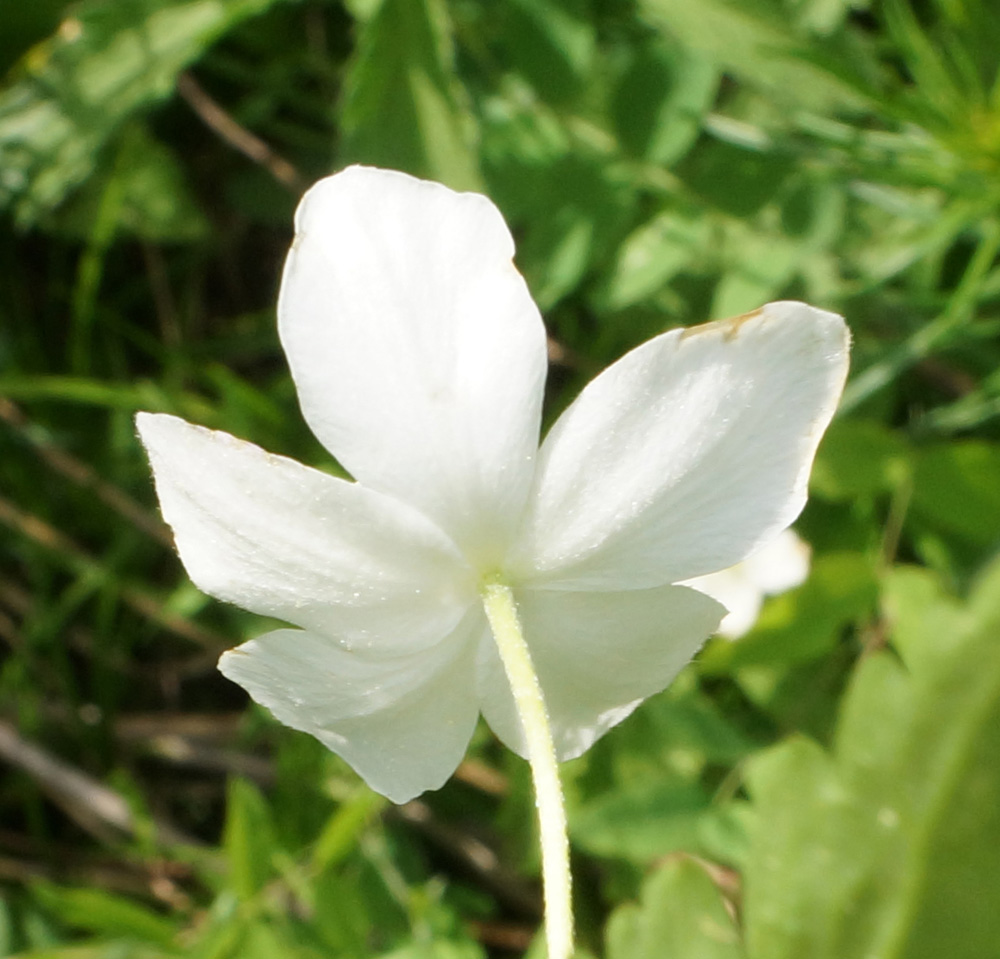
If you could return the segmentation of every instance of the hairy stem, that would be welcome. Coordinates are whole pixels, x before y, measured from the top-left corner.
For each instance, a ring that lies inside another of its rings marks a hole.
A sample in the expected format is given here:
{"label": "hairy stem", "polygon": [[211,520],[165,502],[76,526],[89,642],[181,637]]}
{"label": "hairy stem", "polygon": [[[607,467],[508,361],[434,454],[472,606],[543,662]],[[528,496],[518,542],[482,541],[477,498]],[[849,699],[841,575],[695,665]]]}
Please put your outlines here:
{"label": "hairy stem", "polygon": [[573,928],[569,850],[564,804],[554,744],[543,695],[518,616],[515,600],[511,588],[496,582],[484,585],[481,593],[484,606],[511,688],[525,737],[535,792],[540,834],[545,910],[545,924],[548,959],[569,959],[573,950]]}

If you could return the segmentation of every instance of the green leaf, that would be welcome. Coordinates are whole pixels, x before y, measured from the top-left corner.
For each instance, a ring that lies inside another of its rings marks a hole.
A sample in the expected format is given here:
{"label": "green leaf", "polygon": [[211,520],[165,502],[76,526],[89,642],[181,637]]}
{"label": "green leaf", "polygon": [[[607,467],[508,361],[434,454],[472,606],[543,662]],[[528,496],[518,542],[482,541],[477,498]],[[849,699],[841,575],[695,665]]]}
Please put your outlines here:
{"label": "green leaf", "polygon": [[38,882],[33,887],[33,891],[43,905],[65,923],[75,928],[168,947],[174,944],[177,930],[174,923],[136,902],[98,888],[61,888],[51,884]]}
{"label": "green leaf", "polygon": [[592,74],[595,49],[595,29],[582,4],[576,0],[509,0],[496,6],[502,22],[504,61],[505,68],[524,77],[534,88],[542,99],[557,104],[567,101],[579,94]]}
{"label": "green leaf", "polygon": [[977,441],[935,445],[921,451],[917,463],[912,505],[915,511],[938,527],[961,537],[974,544],[996,545],[1000,539],[1000,445]]}
{"label": "green leaf", "polygon": [[677,210],[667,210],[658,214],[630,234],[621,245],[606,288],[600,298],[601,308],[611,312],[621,310],[658,293],[676,274],[705,256],[711,237],[709,219],[703,216],[693,216]]}
{"label": "green leaf", "polygon": [[708,140],[697,152],[689,155],[677,168],[677,173],[691,188],[708,202],[723,211],[739,218],[749,218],[775,197],[785,181],[795,171],[795,162],[790,158],[762,148],[751,148],[746,145],[719,139]]}
{"label": "green leaf", "polygon": [[713,882],[703,867],[690,859],[678,858],[665,864],[644,886],[641,905],[626,905],[613,912],[606,931],[607,959],[661,959],[674,956],[686,959],[741,959],[744,955],[735,924]]}
{"label": "green leaf", "polygon": [[578,287],[594,264],[604,259],[629,212],[629,197],[609,168],[606,158],[581,149],[553,161],[540,174],[524,169],[520,191],[511,197],[511,206],[518,210],[523,205],[527,212],[527,227],[518,245],[518,257],[533,295],[542,310],[548,310],[563,297]]}
{"label": "green leaf", "polygon": [[278,0],[87,0],[74,9],[74,15],[64,20],[58,33],[23,58],[16,81],[0,94],[0,208],[12,208],[19,223],[29,225],[56,206],[94,171],[104,146],[129,116],[172,94],[176,75],[197,59],[212,43],[241,20],[265,10]]}
{"label": "green leaf", "polygon": [[922,668],[945,650],[949,650],[960,644],[969,624],[970,613],[960,602],[946,592],[938,576],[930,570],[913,566],[897,566],[884,577],[882,588],[882,600],[883,612],[890,626],[893,645],[909,668]]}
{"label": "green leaf", "polygon": [[474,120],[465,107],[463,87],[455,81],[450,16],[444,0],[384,0],[376,13],[363,25],[353,61],[344,80],[343,135],[342,156],[345,161],[367,163],[406,170],[412,174],[435,179],[457,189],[481,189]]}
{"label": "green leaf", "polygon": [[28,47],[41,40],[55,29],[68,0],[37,0],[31,3],[8,3],[3,8],[3,29],[0,33],[0,76],[6,73]]}
{"label": "green leaf", "polygon": [[613,121],[622,146],[633,155],[663,166],[670,166],[686,154],[701,132],[703,118],[714,102],[720,79],[719,70],[707,59],[664,36],[639,48],[613,91]]}
{"label": "green leaf", "polygon": [[836,501],[850,501],[890,490],[910,472],[911,453],[906,442],[900,435],[873,421],[838,419],[831,425],[821,443],[810,481],[810,490],[825,499]]}
{"label": "green leaf", "polygon": [[769,601],[752,631],[737,642],[719,640],[706,649],[698,662],[703,672],[714,673],[748,667],[807,662],[827,654],[836,646],[844,626],[866,615],[874,607],[877,596],[877,583],[871,561],[860,553],[838,552],[821,555],[815,559],[808,580],[801,586]]}
{"label": "green leaf", "polygon": [[143,125],[127,124],[118,140],[117,157],[99,174],[94,176],[53,216],[43,221],[47,227],[81,238],[89,237],[99,216],[104,198],[111,193],[115,196],[113,232],[126,232],[153,242],[175,242],[199,239],[208,233],[208,222],[187,186],[183,170],[175,155],[164,145],[153,139]]}
{"label": "green leaf", "polygon": [[697,3],[680,3],[675,0],[640,0],[640,9],[655,23],[663,24],[667,31],[691,49],[707,57],[724,70],[765,89],[779,101],[795,101],[819,110],[839,106],[858,106],[863,102],[856,89],[820,65],[820,48],[811,46],[806,32],[795,29],[782,4],[768,0],[701,0]]}
{"label": "green leaf", "polygon": [[365,787],[339,806],[330,817],[316,841],[312,855],[312,866],[319,873],[340,863],[356,847],[365,828],[386,804],[386,800]]}
{"label": "green leaf", "polygon": [[790,282],[809,252],[803,244],[785,237],[736,228],[730,230],[723,256],[729,263],[716,289],[712,305],[712,315],[720,317],[739,315],[757,308],[763,303],[775,299]]}
{"label": "green leaf", "polygon": [[482,948],[472,942],[458,942],[450,940],[438,940],[431,942],[415,943],[383,955],[378,959],[483,959],[484,954]]}
{"label": "green leaf", "polygon": [[227,799],[227,813],[223,839],[223,844],[229,868],[230,885],[240,899],[246,900],[254,897],[275,874],[273,860],[276,849],[273,829],[267,802],[257,789],[246,780],[234,779],[229,784]]}
{"label": "green leaf", "polygon": [[697,826],[700,817],[708,807],[709,799],[704,790],[696,786],[678,782],[671,777],[662,777],[658,780],[644,780],[608,791],[574,811],[570,817],[571,833],[575,842],[588,851],[597,855],[646,863],[676,850],[701,851],[697,839]]}
{"label": "green leaf", "polygon": [[957,641],[909,658],[909,673],[887,651],[868,656],[859,666],[843,705],[832,755],[805,739],[794,739],[756,758],[749,767],[749,783],[756,811],[746,872],[746,924],[750,956],[771,959],[865,959],[876,956],[880,959],[979,959],[992,953],[1000,936],[1000,873],[995,864],[1000,841],[1000,563],[995,563],[981,580],[966,606],[968,619]]}

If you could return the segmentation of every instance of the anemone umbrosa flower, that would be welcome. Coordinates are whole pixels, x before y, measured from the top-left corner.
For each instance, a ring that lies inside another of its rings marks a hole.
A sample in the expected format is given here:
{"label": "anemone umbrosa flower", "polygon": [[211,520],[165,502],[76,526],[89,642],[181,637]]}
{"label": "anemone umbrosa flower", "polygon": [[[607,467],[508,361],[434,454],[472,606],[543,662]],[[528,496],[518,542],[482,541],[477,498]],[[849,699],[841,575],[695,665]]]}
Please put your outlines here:
{"label": "anemone umbrosa flower", "polygon": [[718,625],[726,610],[707,595],[677,582],[731,567],[780,534],[801,511],[816,446],[835,409],[847,369],[848,333],[840,317],[799,303],[779,301],[740,317],[663,333],[628,353],[590,383],[538,444],[547,360],[543,322],[513,261],[513,241],[501,215],[488,199],[388,171],[354,166],[313,186],[300,204],[278,304],[279,328],[306,422],[354,480],[340,478],[169,415],[139,414],[138,427],[152,464],[161,507],[191,580],[211,596],[289,623],[223,654],[219,668],[285,724],[312,734],[350,763],[371,787],[399,803],[445,782],[461,760],[480,712],[504,743],[524,755],[526,738],[483,603],[484,589],[500,583],[512,596],[544,698],[558,759],[576,757],[647,697],[663,689]]}

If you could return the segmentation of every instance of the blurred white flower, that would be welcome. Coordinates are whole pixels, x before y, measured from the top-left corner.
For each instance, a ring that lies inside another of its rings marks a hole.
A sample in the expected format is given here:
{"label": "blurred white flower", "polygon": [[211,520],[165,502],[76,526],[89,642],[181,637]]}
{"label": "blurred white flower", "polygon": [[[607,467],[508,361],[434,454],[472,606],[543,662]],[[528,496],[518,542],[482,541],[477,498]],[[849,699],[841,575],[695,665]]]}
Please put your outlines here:
{"label": "blurred white flower", "polygon": [[691,586],[719,601],[728,611],[715,632],[731,640],[741,637],[753,627],[759,615],[765,596],[777,595],[803,583],[808,576],[810,561],[810,548],[792,529],[786,529],[769,543],[735,566],[710,574],[685,581],[683,585]]}
{"label": "blurred white flower", "polygon": [[548,709],[559,759],[573,758],[671,680],[718,624],[724,611],[714,600],[677,582],[737,564],[791,523],[804,505],[808,472],[821,435],[832,415],[846,374],[848,334],[841,318],[798,303],[775,303],[741,317],[663,334],[627,354],[588,385],[538,446],[547,351],[543,323],[513,262],[513,242],[501,215],[487,199],[391,172],[355,167],[317,183],[302,200],[279,299],[279,330],[307,423],[356,481],[346,481],[169,415],[139,414],[137,425],[153,466],[161,507],[192,580],[208,594],[297,627],[272,631],[223,655],[219,668],[284,723],[314,735],[345,759],[378,791],[399,802],[443,783],[460,763],[480,711],[503,742],[524,755],[522,727],[479,597],[484,582],[500,580],[512,587]]}

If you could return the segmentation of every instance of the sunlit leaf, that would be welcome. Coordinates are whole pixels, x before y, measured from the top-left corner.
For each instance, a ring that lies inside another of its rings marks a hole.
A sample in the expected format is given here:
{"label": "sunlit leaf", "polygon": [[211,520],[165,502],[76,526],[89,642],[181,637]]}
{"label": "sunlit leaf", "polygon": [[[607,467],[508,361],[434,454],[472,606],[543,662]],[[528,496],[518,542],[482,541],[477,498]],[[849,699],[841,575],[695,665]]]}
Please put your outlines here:
{"label": "sunlit leaf", "polygon": [[606,934],[608,959],[662,959],[667,956],[677,956],[686,959],[740,959],[744,954],[732,915],[726,909],[722,896],[703,867],[690,859],[676,859],[670,861],[651,877],[644,888],[641,905],[625,905],[612,914]]}
{"label": "sunlit leaf", "polygon": [[817,959],[928,959],[935,956],[975,959],[990,954],[1000,934],[1000,878],[994,854],[1000,839],[1000,569],[996,563],[981,580],[969,603],[969,620],[959,643],[946,643],[934,654],[910,657],[908,671],[888,652],[875,653],[861,663],[844,704],[833,755],[806,739],[794,739],[753,761],[749,783],[757,811],[746,875],[746,922],[750,955],[778,959],[807,956]]}
{"label": "sunlit leaf", "polygon": [[793,99],[800,104],[828,108],[837,105],[857,106],[864,101],[854,88],[820,65],[820,48],[810,46],[805,29],[796,30],[782,4],[768,0],[705,0],[696,4],[685,4],[664,0],[642,0],[641,7],[650,20],[663,26],[686,45],[708,57],[719,66],[754,84],[759,85],[781,99]]}
{"label": "sunlit leaf", "polygon": [[718,69],[706,58],[665,37],[639,47],[613,91],[613,122],[623,145],[629,153],[665,166],[672,165],[691,148],[700,132],[703,120],[715,97],[720,79]]}
{"label": "sunlit leaf", "polygon": [[30,51],[20,63],[19,78],[0,93],[0,208],[11,208],[21,224],[31,224],[43,213],[56,207],[74,187],[88,179],[98,162],[102,148],[127,118],[172,93],[176,76],[232,26],[274,4],[278,0],[85,0],[63,21],[56,35]]}
{"label": "sunlit leaf", "polygon": [[918,457],[912,507],[935,525],[974,543],[1000,544],[1000,483],[996,480],[1000,474],[1000,446],[978,441],[936,445],[922,451]]}
{"label": "sunlit leaf", "polygon": [[231,780],[228,792],[227,815],[223,841],[228,863],[232,888],[241,899],[251,899],[274,874],[275,843],[268,807],[262,795],[246,780]]}
{"label": "sunlit leaf", "polygon": [[353,62],[345,78],[344,90],[342,159],[346,162],[362,162],[395,168],[441,181],[457,189],[482,188],[475,147],[476,125],[466,107],[463,89],[455,80],[450,15],[443,0],[383,0],[377,11],[362,26]]}
{"label": "sunlit leaf", "polygon": [[62,921],[75,928],[165,946],[174,944],[177,931],[176,923],[140,903],[102,889],[62,888],[46,883],[38,883],[34,890],[41,903]]}

